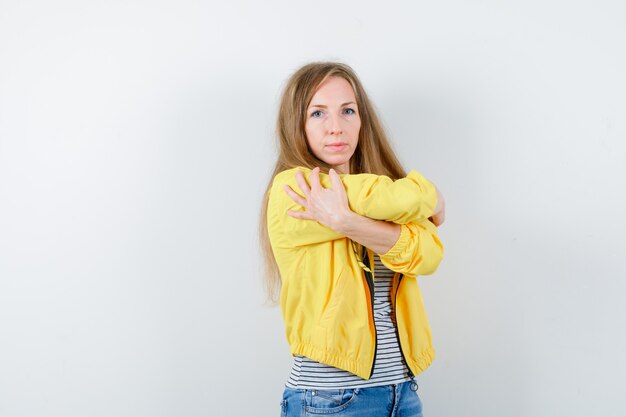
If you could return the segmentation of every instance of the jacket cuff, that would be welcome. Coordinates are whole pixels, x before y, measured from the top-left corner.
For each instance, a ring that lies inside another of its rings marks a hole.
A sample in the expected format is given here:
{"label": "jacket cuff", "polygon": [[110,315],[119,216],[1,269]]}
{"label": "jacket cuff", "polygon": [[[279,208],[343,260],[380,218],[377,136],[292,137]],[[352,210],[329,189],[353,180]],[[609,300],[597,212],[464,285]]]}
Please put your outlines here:
{"label": "jacket cuff", "polygon": [[411,233],[408,226],[401,224],[400,227],[400,236],[396,242],[387,252],[383,254],[379,254],[379,258],[385,258],[385,260],[393,264],[397,257],[399,257],[406,248],[410,241],[411,237]]}

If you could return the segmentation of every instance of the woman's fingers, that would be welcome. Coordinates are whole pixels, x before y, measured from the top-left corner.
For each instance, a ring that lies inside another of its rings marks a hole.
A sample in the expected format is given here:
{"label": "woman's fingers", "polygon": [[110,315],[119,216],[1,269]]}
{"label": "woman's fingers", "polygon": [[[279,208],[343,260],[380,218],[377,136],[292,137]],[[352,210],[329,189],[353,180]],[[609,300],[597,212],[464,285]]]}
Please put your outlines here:
{"label": "woman's fingers", "polygon": [[302,172],[301,171],[297,171],[295,176],[297,184],[304,194],[304,195],[308,200],[310,193],[310,189],[306,181]]}
{"label": "woman's fingers", "polygon": [[[299,195],[293,191],[289,185],[284,185],[283,189],[284,189],[292,200],[298,204],[308,209],[307,200]],[[308,211],[303,211],[287,210],[287,214],[293,217],[301,219],[313,219],[313,218]]]}
{"label": "woman's fingers", "polygon": [[347,194],[345,190],[345,187],[337,171],[331,168],[329,171],[330,181],[331,179],[331,185],[334,192],[338,194],[343,206],[348,207],[349,206],[348,201]]}
{"label": "woman's fingers", "polygon": [[284,185],[283,189],[293,201],[300,205],[304,207],[307,207],[307,200],[298,194],[288,185]]}
{"label": "woman's fingers", "polygon": [[311,188],[312,190],[316,192],[320,189],[322,188],[319,177],[319,173],[320,171],[319,167],[315,167],[311,172],[310,176]]}
{"label": "woman's fingers", "polygon": [[292,217],[300,219],[306,219],[310,220],[314,218],[307,212],[302,211],[298,211],[288,210],[287,213],[289,215]]}
{"label": "woman's fingers", "polygon": [[329,175],[333,189],[338,189],[338,187],[344,188],[343,184],[340,177],[339,176],[336,171],[332,168],[329,171]]}
{"label": "woman's fingers", "polygon": [[328,224],[337,213],[348,207],[347,195],[343,184],[335,169],[330,169],[329,174],[331,182],[331,186],[328,190],[320,183],[320,168],[316,167],[311,170],[309,178],[310,187],[301,171],[296,171],[295,177],[298,185],[305,197],[298,195],[289,185],[284,185],[283,189],[295,203],[305,208],[305,211],[288,210],[287,214],[296,218],[303,219],[316,220],[323,224]]}

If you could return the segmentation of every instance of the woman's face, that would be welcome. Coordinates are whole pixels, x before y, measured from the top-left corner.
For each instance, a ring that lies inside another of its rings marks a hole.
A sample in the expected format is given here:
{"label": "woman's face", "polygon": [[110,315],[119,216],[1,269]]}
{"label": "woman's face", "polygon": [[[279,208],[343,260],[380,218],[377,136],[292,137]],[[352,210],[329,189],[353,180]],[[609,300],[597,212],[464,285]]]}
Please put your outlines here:
{"label": "woman's face", "polygon": [[353,89],[349,82],[342,77],[332,76],[321,84],[312,99],[307,110],[305,129],[308,144],[315,156],[330,165],[341,174],[349,174],[349,162],[357,146],[361,122]]}

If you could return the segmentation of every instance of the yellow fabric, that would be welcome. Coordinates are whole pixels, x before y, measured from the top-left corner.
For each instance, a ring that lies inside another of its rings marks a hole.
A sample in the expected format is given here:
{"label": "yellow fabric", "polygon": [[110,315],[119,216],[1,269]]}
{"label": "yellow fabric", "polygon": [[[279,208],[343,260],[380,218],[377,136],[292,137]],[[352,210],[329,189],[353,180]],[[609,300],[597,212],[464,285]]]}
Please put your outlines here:
{"label": "yellow fabric", "polygon": [[[274,178],[269,197],[267,223],[272,250],[277,261],[282,281],[280,304],[291,354],[300,354],[320,362],[346,370],[369,380],[375,353],[375,332],[369,286],[352,248],[350,239],[316,221],[295,218],[288,215],[287,210],[304,211],[303,207],[294,202],[282,188],[286,183],[298,194],[303,195],[295,179],[296,170],[300,170],[309,184],[310,168],[298,167],[281,172]],[[432,215],[437,202],[436,187],[413,169],[403,178],[394,181],[386,176],[370,174],[340,174],[351,210],[372,219],[392,221],[401,225],[401,233],[396,243],[384,254],[379,254],[382,263],[394,272],[393,284],[395,308],[400,344],[409,368],[415,376],[429,366],[435,357],[430,329],[416,276],[434,273],[443,257],[443,247],[437,236],[436,227],[427,219]],[[330,176],[320,173],[320,182],[326,188],[331,187]],[[374,253],[367,249],[371,266]]]}

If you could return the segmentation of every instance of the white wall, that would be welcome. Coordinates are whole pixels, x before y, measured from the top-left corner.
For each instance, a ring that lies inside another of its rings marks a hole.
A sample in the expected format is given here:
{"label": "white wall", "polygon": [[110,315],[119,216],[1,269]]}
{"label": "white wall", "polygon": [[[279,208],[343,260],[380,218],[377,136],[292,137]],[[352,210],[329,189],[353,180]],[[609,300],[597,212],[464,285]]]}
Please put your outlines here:
{"label": "white wall", "polygon": [[447,221],[440,231],[447,255],[435,276],[420,278],[438,352],[436,362],[418,378],[426,416],[519,416],[623,416],[626,412],[623,375],[626,371],[625,247],[626,67],[626,7],[622,1],[502,1],[386,2],[251,2],[164,1],[0,1],[0,416],[118,417],[278,415],[280,397],[291,363],[279,310],[262,307],[261,267],[256,230],[260,201],[274,158],[273,128],[279,91],[288,75],[304,62],[325,59],[345,61],[357,71],[378,107],[406,169],[417,169],[441,187],[448,203]]}

